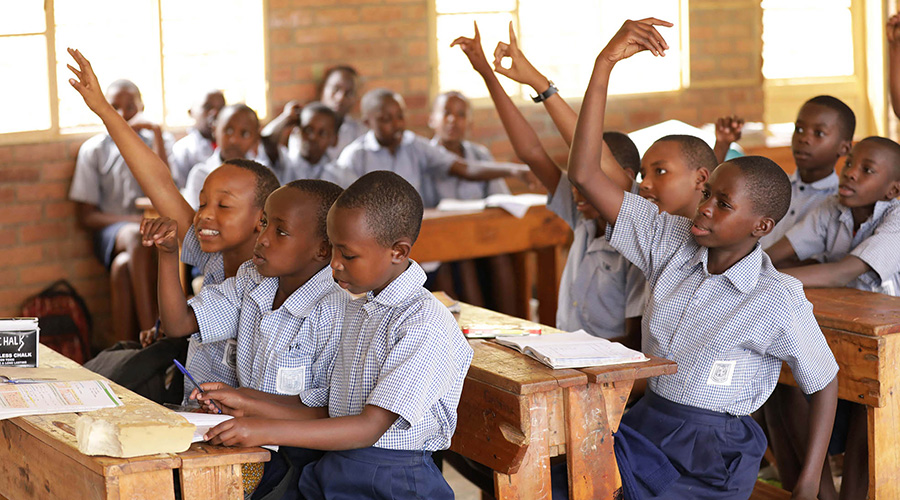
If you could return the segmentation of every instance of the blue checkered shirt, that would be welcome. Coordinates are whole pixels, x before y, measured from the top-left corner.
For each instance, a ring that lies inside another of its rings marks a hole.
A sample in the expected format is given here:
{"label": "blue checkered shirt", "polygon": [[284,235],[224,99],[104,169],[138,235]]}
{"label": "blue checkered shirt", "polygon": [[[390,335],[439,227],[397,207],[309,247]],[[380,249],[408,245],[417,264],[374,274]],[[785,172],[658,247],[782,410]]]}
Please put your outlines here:
{"label": "blue checkered shirt", "polygon": [[472,358],[472,351],[450,312],[421,285],[425,282],[425,273],[417,263],[410,261],[410,266],[375,297],[370,290],[365,297],[351,301],[347,308],[340,348],[333,367],[327,397],[318,392],[301,393],[301,399],[307,406],[328,406],[330,417],[336,417],[360,414],[365,405],[374,405],[398,414],[398,418],[373,446],[386,449],[435,451],[448,448],[457,423],[457,409],[462,385]]}
{"label": "blue checkered shirt", "polygon": [[759,408],[771,393],[778,379],[782,361],[787,362],[803,392],[809,394],[823,389],[836,375],[838,367],[813,314],[800,282],[775,270],[768,257],[757,244],[752,252],[718,276],[707,271],[708,249],[697,244],[690,233],[692,222],[686,218],[659,212],[655,204],[627,192],[614,228],[608,227],[607,236],[615,247],[646,274],[650,291],[642,322],[644,353],[673,360],[679,365],[677,374],[651,378],[648,385],[652,391],[674,402],[734,415],[747,415]]}
{"label": "blue checkered shirt", "polygon": [[[217,381],[237,386],[236,370],[226,362],[226,342],[201,344],[192,336],[189,340],[186,367],[199,383]],[[221,253],[207,253],[202,251],[193,224],[188,230],[182,243],[181,256],[181,261],[202,270],[204,286],[221,284],[225,279],[224,262]],[[188,397],[194,388],[193,384],[185,376],[184,385],[184,402],[188,403]]]}
{"label": "blue checkered shirt", "polygon": [[848,255],[855,255],[872,269],[852,281],[847,286],[862,290],[896,296],[900,295],[900,254],[897,250],[900,239],[900,200],[876,201],[873,214],[861,224],[855,235],[853,231],[854,224],[851,209],[840,204],[835,195],[824,202],[811,212],[797,225],[792,228],[786,235],[798,257],[802,260],[821,255],[825,262],[836,262]]}
{"label": "blue checkered shirt", "polygon": [[565,221],[575,232],[560,282],[556,322],[556,327],[568,331],[583,329],[592,335],[607,338],[621,337],[625,332],[625,318],[641,316],[643,310],[645,281],[643,273],[615,250],[602,235],[597,236],[597,220],[585,220],[577,209],[568,178],[562,175],[555,191],[548,199],[547,207]]}
{"label": "blue checkered shirt", "polygon": [[198,337],[201,343],[211,342],[218,343],[226,339],[237,338],[237,359],[238,381],[240,385],[269,393],[296,394],[311,389],[326,393],[327,373],[337,351],[345,308],[350,296],[333,281],[330,267],[326,266],[290,295],[278,310],[271,309],[279,282],[278,278],[261,276],[252,262],[248,261],[241,266],[236,276],[219,285],[204,287],[200,294],[189,301],[200,326]]}

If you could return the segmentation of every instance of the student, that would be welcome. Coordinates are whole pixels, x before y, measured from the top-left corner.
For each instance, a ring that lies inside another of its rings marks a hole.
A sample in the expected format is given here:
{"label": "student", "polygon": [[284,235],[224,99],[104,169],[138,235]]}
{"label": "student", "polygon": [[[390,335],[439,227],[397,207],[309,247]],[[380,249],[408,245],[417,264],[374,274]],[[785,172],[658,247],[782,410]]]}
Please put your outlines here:
{"label": "student", "polygon": [[301,141],[298,148],[288,151],[291,161],[285,173],[286,182],[299,179],[322,179],[331,168],[332,161],[327,154],[328,149],[336,145],[337,137],[338,117],[334,111],[320,102],[311,102],[302,107],[294,100],[285,105],[284,111],[263,129],[262,136],[274,138],[280,137],[285,129],[296,126],[300,128]]}
{"label": "student", "polygon": [[[825,200],[767,251],[777,266],[789,265],[795,259],[802,261],[814,255],[822,255],[823,263],[782,269],[784,273],[794,276],[807,287],[848,287],[895,296],[900,295],[900,255],[896,251],[896,242],[900,234],[900,202],[896,199],[900,192],[900,145],[889,139],[878,137],[869,137],[854,145],[841,172],[838,195]],[[866,498],[868,477],[866,435],[866,411],[864,405],[855,405],[842,413],[849,413],[849,426],[844,464],[844,479],[841,486],[841,499]],[[802,433],[804,429],[790,423],[796,419],[786,418],[790,432]],[[839,413],[837,422],[846,420],[848,415]],[[781,411],[795,411],[797,406],[793,405]],[[850,440],[851,434],[860,438]],[[841,442],[834,444],[841,449]]]}
{"label": "student", "polygon": [[[597,57],[579,116],[569,161],[568,177],[610,224],[606,235],[612,245],[646,273],[650,292],[643,318],[643,350],[647,354],[675,360],[679,366],[678,374],[650,378],[647,393],[623,418],[622,422],[658,446],[682,475],[663,494],[662,498],[748,498],[753,489],[765,446],[765,435],[749,414],[761,406],[777,382],[782,360],[788,362],[801,389],[811,395],[808,444],[803,469],[793,498],[815,498],[836,402],[836,362],[816,323],[799,281],[777,272],[757,243],[788,210],[791,184],[779,166],[761,157],[742,157],[720,165],[705,184],[701,202],[693,219],[658,212],[655,206],[615,185],[601,168],[601,147],[594,139],[602,134],[610,72],[617,62],[645,49],[659,56],[669,47],[653,25],[672,26],[667,22],[650,18],[639,21],[627,21]],[[642,473],[641,464],[633,462],[633,472]]]}
{"label": "student", "polygon": [[[200,192],[200,208],[195,212],[181,195],[168,173],[168,168],[143,142],[105,100],[89,61],[78,50],[68,49],[80,68],[71,68],[77,78],[68,81],[81,94],[89,108],[99,116],[119,148],[132,173],[161,216],[176,220],[178,227],[177,238],[182,245],[181,256],[182,261],[202,271],[204,285],[216,284],[236,275],[240,264],[252,258],[266,197],[280,185],[271,170],[253,161],[242,159],[229,160],[207,177]],[[190,342],[186,361],[189,371],[200,380],[216,380],[235,385],[237,381],[233,359],[236,345],[227,343],[200,345],[196,342]],[[190,381],[185,381],[185,401],[193,387]],[[149,329],[142,333],[142,340],[149,344],[150,333]]]}
{"label": "student", "polygon": [[[141,227],[145,244],[156,245],[160,253],[160,296],[162,324],[169,336],[179,337],[192,335],[202,344],[237,339],[237,368],[239,385],[250,390],[259,397],[278,402],[292,402],[301,391],[327,391],[327,374],[336,353],[345,309],[349,295],[335,283],[328,265],[331,259],[331,248],[326,235],[326,218],[329,209],[342,190],[336,185],[322,180],[297,180],[277,189],[266,200],[262,223],[252,261],[245,262],[235,276],[218,285],[205,286],[196,297],[186,301],[180,291],[177,266],[178,246],[174,235],[176,223],[169,219],[145,220]],[[322,455],[310,450],[282,449],[292,467],[300,467]],[[276,461],[263,475],[260,488],[265,491],[286,474],[285,466]]]}
{"label": "student", "polygon": [[[549,192],[548,207],[567,222],[575,233],[561,281],[556,321],[556,327],[568,331],[584,329],[593,335],[624,340],[626,317],[640,316],[642,307],[643,276],[633,272],[629,273],[630,264],[608,245],[602,236],[605,225],[597,220],[598,214],[570,184],[564,174],[547,154],[534,131],[506,93],[484,55],[477,26],[474,38],[459,37],[452,44],[459,45],[486,84],[499,115],[518,157],[527,164]],[[640,159],[636,146],[623,134],[610,139],[616,148],[609,148],[617,158],[619,165],[630,165],[632,169],[628,175],[621,175],[622,186],[631,186],[635,171],[639,167]]]}
{"label": "student", "polygon": [[213,444],[248,446],[271,443],[328,450],[322,459],[304,469],[300,479],[301,494],[308,499],[335,498],[453,498],[453,493],[431,458],[431,452],[448,448],[457,422],[456,409],[472,353],[450,312],[422,287],[426,274],[408,257],[421,226],[423,204],[414,187],[393,172],[376,171],[361,177],[338,198],[328,215],[328,235],[333,247],[331,267],[337,284],[353,293],[366,295],[348,304],[339,349],[331,373],[328,391],[307,391],[291,407],[249,397],[240,391],[219,390],[217,385],[205,385],[200,400],[215,400],[230,413],[252,418],[234,418],[211,429],[205,437]]}
{"label": "student", "polygon": [[487,181],[511,175],[512,171],[506,168],[482,166],[470,166],[463,160],[442,148],[432,146],[428,140],[405,129],[405,105],[401,96],[387,89],[374,89],[363,96],[361,103],[363,121],[371,130],[346,147],[336,162],[333,177],[342,185],[348,185],[366,173],[378,170],[389,170],[400,175],[413,185],[422,197],[426,208],[437,206],[438,198],[432,184],[425,179],[429,177],[452,176],[475,181]]}
{"label": "student", "polygon": [[201,98],[197,100],[189,111],[189,114],[194,121],[193,125],[188,131],[186,136],[176,142],[173,147],[172,162],[172,176],[180,190],[184,187],[190,170],[196,165],[203,162],[212,155],[215,149],[215,140],[213,136],[215,128],[217,115],[225,105],[225,99],[221,90],[216,89],[207,91]]}
{"label": "student", "polygon": [[[153,255],[140,246],[138,224],[142,216],[134,201],[144,195],[112,138],[103,132],[87,140],[79,149],[68,198],[76,202],[80,225],[93,233],[95,255],[110,271],[113,331],[115,338],[121,340],[134,338],[139,329],[150,329],[156,321],[157,307],[153,292],[155,283]],[[168,178],[168,149],[171,145],[159,126],[142,119],[143,104],[138,86],[128,80],[117,80],[107,88],[105,101],[113,112],[118,113],[138,135],[143,143],[150,145],[165,167]],[[136,315],[138,328],[134,327],[133,319]]]}

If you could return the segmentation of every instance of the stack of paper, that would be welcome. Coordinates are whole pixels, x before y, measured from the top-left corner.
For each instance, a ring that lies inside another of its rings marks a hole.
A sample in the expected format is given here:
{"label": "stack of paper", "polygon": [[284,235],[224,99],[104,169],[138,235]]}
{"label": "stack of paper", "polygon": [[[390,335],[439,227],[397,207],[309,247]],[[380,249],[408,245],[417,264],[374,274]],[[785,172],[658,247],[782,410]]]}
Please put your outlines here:
{"label": "stack of paper", "polygon": [[102,380],[92,380],[88,381],[58,381],[38,383],[0,383],[0,420],[14,417],[30,415],[92,411],[104,408],[118,407],[123,404],[113,392],[108,383]]}
{"label": "stack of paper", "polygon": [[[177,414],[196,426],[194,433],[192,442],[200,442],[204,441],[204,436],[206,432],[220,423],[232,419],[234,416],[223,414],[213,414],[198,412],[184,412],[178,411]],[[261,447],[274,451],[278,451],[279,445],[265,445]]]}
{"label": "stack of paper", "polygon": [[628,348],[621,344],[597,337],[592,336],[583,330],[579,330],[571,333],[549,334],[539,336],[516,338],[497,338],[495,342],[515,349],[536,359],[546,365],[554,369],[571,368],[576,368],[647,361],[647,357],[640,352]]}
{"label": "stack of paper", "polygon": [[530,207],[545,205],[547,200],[547,195],[539,194],[526,193],[517,195],[501,194],[494,194],[482,200],[470,200],[442,199],[438,204],[437,209],[443,211],[476,211],[491,207],[498,207],[503,209],[518,218],[523,218]]}

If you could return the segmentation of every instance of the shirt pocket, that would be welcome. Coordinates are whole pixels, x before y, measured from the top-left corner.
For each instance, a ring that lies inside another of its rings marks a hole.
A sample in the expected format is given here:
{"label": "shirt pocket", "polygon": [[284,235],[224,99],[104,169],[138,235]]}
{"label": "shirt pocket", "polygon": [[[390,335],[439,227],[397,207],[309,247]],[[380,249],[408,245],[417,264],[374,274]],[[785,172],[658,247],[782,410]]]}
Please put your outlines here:
{"label": "shirt pocket", "polygon": [[288,349],[278,351],[273,358],[268,370],[270,377],[274,377],[274,383],[276,392],[283,394],[295,395],[309,388],[314,383],[311,371],[312,355],[305,352],[297,346],[289,346]]}

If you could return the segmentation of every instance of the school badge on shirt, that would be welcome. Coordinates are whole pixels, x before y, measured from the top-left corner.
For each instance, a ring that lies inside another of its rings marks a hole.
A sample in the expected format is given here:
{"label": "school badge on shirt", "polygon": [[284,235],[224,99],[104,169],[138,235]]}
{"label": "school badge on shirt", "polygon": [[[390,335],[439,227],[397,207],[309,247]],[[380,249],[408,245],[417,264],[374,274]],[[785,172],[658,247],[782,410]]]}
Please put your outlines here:
{"label": "school badge on shirt", "polygon": [[732,379],[737,361],[715,361],[710,372],[707,382],[708,385],[713,385],[726,386],[731,384]]}

